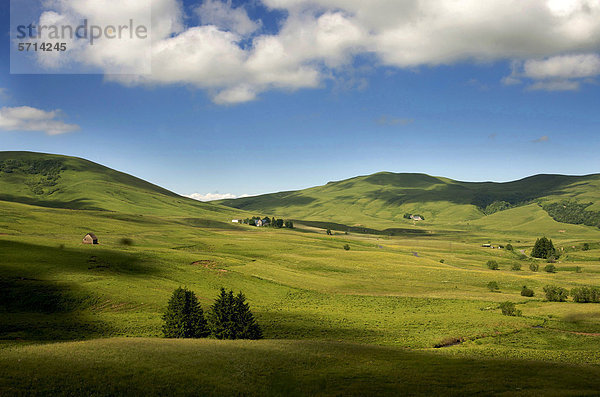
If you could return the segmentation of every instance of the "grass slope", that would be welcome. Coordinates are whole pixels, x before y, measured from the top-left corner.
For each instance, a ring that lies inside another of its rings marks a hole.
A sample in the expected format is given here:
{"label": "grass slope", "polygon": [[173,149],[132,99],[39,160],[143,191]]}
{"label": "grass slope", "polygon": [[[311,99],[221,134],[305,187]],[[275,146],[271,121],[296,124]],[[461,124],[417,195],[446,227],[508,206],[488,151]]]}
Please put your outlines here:
{"label": "grass slope", "polygon": [[[226,219],[236,212],[223,207],[186,198],[135,177],[80,158],[57,155],[25,152],[0,152],[0,192],[0,200],[46,207],[109,211],[133,214],[174,215],[200,216],[214,218],[216,214],[222,214],[221,218]],[[44,172],[54,167],[58,169],[56,181],[48,181],[48,176]],[[31,169],[37,165],[39,169]]]}
{"label": "grass slope", "polygon": [[359,224],[371,226],[392,227],[400,224],[411,225],[412,221],[402,218],[405,213],[425,215],[425,221],[418,225],[455,225],[484,217],[483,208],[495,202],[505,201],[517,205],[531,201],[554,202],[565,199],[594,204],[590,209],[600,208],[600,174],[584,176],[538,175],[516,181],[504,183],[482,182],[463,182],[421,174],[399,174],[383,172],[367,176],[362,176],[303,190],[277,193],[237,199],[223,200],[218,202],[231,207],[252,211],[274,213],[282,216],[305,220],[320,221],[327,220],[353,226]]}
{"label": "grass slope", "polygon": [[[230,210],[188,201],[180,208],[178,201],[184,199],[137,180],[120,179],[84,168],[80,171],[98,196],[88,194],[85,186],[76,185],[78,160],[59,159],[67,164],[54,194],[74,194],[69,198],[50,197],[38,206],[12,200],[0,202],[0,394],[114,395],[161,394],[257,395],[420,394],[594,395],[600,388],[597,371],[600,364],[600,318],[596,304],[545,302],[542,289],[550,283],[569,289],[583,285],[600,286],[600,229],[556,223],[537,206],[512,208],[479,220],[465,221],[457,230],[422,227],[424,234],[380,235],[336,232],[332,237],[316,226],[290,230],[233,225],[225,220]],[[267,341],[165,340],[161,336],[161,317],[171,292],[181,285],[193,290],[206,311],[222,286],[245,293]],[[519,257],[520,251],[528,252],[539,235],[548,235],[562,252],[557,273],[530,272],[529,263],[545,265],[544,261]],[[32,176],[13,173],[1,185],[18,197],[38,197],[24,189],[21,182]],[[94,209],[55,208],[46,203],[78,200],[77,189]],[[503,316],[497,306],[501,301],[515,301],[523,317]],[[482,248],[482,242],[514,244],[515,252]],[[81,237],[90,230],[98,234],[100,245],[81,245]],[[519,296],[523,284],[536,291],[533,299]],[[484,265],[491,258],[498,262],[501,270],[493,271]],[[492,293],[485,285],[496,280],[501,290]],[[522,227],[510,228],[513,218],[522,218]],[[106,195],[100,185],[116,190],[116,195]],[[119,244],[123,236],[133,240],[132,246]],[[582,250],[584,241],[590,244],[590,250]],[[523,270],[510,270],[517,263]]]}

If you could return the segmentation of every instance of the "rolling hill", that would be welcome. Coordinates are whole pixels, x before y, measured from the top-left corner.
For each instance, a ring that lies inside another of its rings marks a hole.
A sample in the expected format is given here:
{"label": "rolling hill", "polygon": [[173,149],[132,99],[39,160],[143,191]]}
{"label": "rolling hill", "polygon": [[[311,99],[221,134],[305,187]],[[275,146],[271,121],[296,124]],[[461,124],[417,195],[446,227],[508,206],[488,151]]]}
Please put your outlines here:
{"label": "rolling hill", "polygon": [[[404,214],[419,214],[425,217],[424,225],[458,225],[483,218],[494,213],[536,203],[552,214],[555,219],[570,223],[583,223],[578,221],[571,221],[573,214],[560,214],[561,206],[554,208],[554,212],[546,206],[552,203],[563,203],[571,212],[586,215],[578,218],[595,220],[600,211],[600,174],[581,176],[549,175],[537,175],[515,181],[503,183],[485,182],[464,182],[421,174],[381,172],[376,174],[357,177],[303,190],[283,192],[243,198],[224,200],[217,202],[230,207],[256,212],[271,213],[300,220],[339,222],[351,226],[362,225],[392,227],[402,224],[410,226],[415,222],[404,218]],[[600,226],[599,220],[593,222],[590,226]],[[518,223],[518,218],[513,221]]]}
{"label": "rolling hill", "polygon": [[208,203],[204,203],[184,197],[135,177],[80,158],[56,155],[27,152],[0,152],[0,201],[12,202],[54,208],[107,211],[134,214],[146,214],[172,216],[191,216],[215,218],[229,217],[238,212],[232,211],[228,208]]}

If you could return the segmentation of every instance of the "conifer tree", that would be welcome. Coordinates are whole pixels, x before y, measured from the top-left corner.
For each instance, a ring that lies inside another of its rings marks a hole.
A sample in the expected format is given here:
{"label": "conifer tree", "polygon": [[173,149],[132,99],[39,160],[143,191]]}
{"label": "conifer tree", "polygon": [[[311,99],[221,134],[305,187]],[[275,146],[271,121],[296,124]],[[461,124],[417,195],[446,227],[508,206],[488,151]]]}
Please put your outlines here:
{"label": "conifer tree", "polygon": [[195,295],[192,291],[180,287],[173,292],[168,304],[167,310],[163,316],[164,323],[163,328],[163,333],[166,338],[195,338],[206,337],[209,333],[202,309]]}
{"label": "conifer tree", "polygon": [[216,339],[258,339],[262,337],[262,333],[251,312],[249,306],[245,301],[245,296],[240,292],[235,298],[232,290],[228,292],[222,287],[219,295],[212,306],[208,316],[208,322],[211,333]]}

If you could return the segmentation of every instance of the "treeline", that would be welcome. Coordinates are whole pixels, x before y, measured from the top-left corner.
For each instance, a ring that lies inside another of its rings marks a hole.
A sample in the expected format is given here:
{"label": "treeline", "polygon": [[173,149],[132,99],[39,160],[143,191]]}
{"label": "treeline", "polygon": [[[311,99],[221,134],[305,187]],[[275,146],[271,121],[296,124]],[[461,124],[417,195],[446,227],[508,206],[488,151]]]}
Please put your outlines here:
{"label": "treeline", "polygon": [[583,224],[589,226],[593,226],[600,227],[600,211],[590,211],[585,209],[594,203],[578,203],[570,201],[563,201],[561,202],[553,203],[542,205],[542,208],[555,220],[559,222],[574,224]]}
{"label": "treeline", "polygon": [[0,172],[10,174],[19,172],[28,175],[34,175],[40,177],[25,182],[34,194],[40,195],[44,194],[44,188],[52,187],[56,185],[60,177],[60,173],[66,168],[60,160],[53,159],[47,160],[27,160],[7,159],[9,160],[0,161]]}
{"label": "treeline", "polygon": [[251,226],[258,226],[259,224],[264,227],[265,226],[269,226],[275,228],[284,228],[282,227],[293,229],[294,227],[293,221],[273,218],[255,216],[257,217],[247,218],[241,221],[243,224],[247,224]]}

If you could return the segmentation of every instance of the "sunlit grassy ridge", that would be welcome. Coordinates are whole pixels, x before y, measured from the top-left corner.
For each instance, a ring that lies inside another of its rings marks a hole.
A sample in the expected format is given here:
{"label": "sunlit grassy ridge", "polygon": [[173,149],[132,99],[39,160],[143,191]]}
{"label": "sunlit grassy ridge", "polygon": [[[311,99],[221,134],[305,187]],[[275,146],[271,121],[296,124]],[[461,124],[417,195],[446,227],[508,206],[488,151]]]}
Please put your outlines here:
{"label": "sunlit grassy ridge", "polygon": [[[191,201],[135,179],[102,175],[107,169],[80,171],[95,192],[91,194],[77,181],[77,171],[67,168],[60,176],[57,192],[36,205],[23,199],[37,197],[22,180],[0,179],[1,193],[11,190],[11,200],[0,203],[0,394],[30,393],[51,394],[251,394],[451,394],[594,395],[600,388],[598,369],[600,358],[600,309],[594,304],[545,302],[542,287],[552,283],[568,289],[583,285],[600,286],[600,229],[554,222],[536,203],[449,225],[423,223],[423,234],[379,235],[335,232],[329,237],[321,228],[300,226],[293,230],[231,225],[230,217],[246,217],[242,211]],[[207,310],[221,287],[244,291],[267,340],[258,342],[178,341],[161,339],[161,317],[171,292],[181,285],[193,290]],[[529,263],[547,264],[542,260],[520,258],[521,252],[529,253],[537,236],[548,235],[562,252],[557,273],[530,272]],[[66,203],[78,200],[77,191],[93,209],[55,208],[47,203]],[[501,301],[515,302],[523,317],[503,316],[497,306]],[[87,246],[80,243],[84,233],[95,232],[101,245]],[[486,243],[514,245],[515,252],[481,247]],[[533,298],[522,297],[519,292],[524,284],[536,291]],[[484,265],[489,258],[497,261],[501,270],[493,271]],[[491,293],[486,284],[496,280],[501,290]],[[402,181],[418,188],[422,177]],[[132,246],[120,244],[125,237],[134,241]],[[438,349],[433,347],[457,342],[463,343]],[[521,271],[510,269],[520,263]]]}
{"label": "sunlit grassy ridge", "polygon": [[350,225],[359,224],[373,226],[412,225],[412,221],[402,218],[405,213],[425,215],[425,221],[419,225],[454,225],[484,217],[483,209],[490,204],[503,201],[515,205],[522,205],[533,201],[542,203],[569,200],[585,203],[592,202],[589,210],[600,209],[600,175],[576,176],[550,175],[538,175],[507,183],[479,182],[463,182],[421,174],[398,174],[384,172],[367,176],[363,176],[302,190],[220,201],[224,205],[251,211],[267,211],[287,217],[308,220],[327,220]]}

